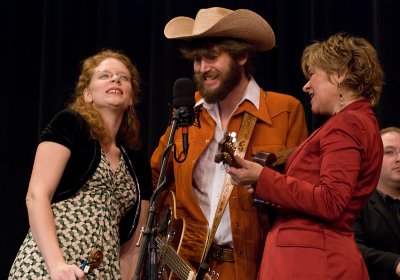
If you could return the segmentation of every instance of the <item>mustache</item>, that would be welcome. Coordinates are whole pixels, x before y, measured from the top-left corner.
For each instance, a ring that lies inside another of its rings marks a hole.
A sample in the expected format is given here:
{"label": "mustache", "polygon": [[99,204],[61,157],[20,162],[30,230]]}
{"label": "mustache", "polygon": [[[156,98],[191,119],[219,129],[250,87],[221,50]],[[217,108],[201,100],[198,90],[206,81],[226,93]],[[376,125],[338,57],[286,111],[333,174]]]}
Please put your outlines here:
{"label": "mustache", "polygon": [[198,82],[203,82],[208,79],[214,79],[218,77],[220,75],[218,71],[214,70],[204,73],[195,73],[194,76],[194,80]]}

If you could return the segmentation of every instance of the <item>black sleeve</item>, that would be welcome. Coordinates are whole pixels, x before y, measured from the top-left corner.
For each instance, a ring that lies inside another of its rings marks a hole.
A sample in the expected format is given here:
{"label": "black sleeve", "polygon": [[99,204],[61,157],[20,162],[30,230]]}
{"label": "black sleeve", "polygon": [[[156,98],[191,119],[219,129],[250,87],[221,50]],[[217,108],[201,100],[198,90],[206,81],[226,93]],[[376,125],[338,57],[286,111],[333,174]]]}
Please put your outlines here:
{"label": "black sleeve", "polygon": [[100,154],[96,152],[97,147],[95,141],[91,139],[90,134],[89,126],[78,112],[71,109],[64,109],[56,114],[42,132],[39,139],[39,143],[48,141],[57,143],[66,147],[71,151],[71,155],[68,161],[55,193],[53,197],[52,202],[64,200],[72,195],[81,188],[97,166],[94,162],[100,162]]}
{"label": "black sleeve", "polygon": [[86,125],[81,116],[77,112],[70,109],[64,109],[56,114],[49,123],[43,130],[39,138],[39,142],[49,141],[57,143],[67,147],[72,151],[79,140],[78,137],[82,134],[81,132]]}

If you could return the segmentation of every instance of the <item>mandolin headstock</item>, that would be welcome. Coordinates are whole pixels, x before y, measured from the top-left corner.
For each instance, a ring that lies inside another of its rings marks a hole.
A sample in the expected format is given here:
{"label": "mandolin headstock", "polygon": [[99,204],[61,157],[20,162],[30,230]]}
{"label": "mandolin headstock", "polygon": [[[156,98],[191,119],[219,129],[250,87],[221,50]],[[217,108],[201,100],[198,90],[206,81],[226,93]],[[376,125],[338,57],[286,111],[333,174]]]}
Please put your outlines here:
{"label": "mandolin headstock", "polygon": [[226,133],[225,134],[223,139],[218,145],[218,150],[214,158],[215,163],[219,163],[221,162],[225,164],[239,168],[241,168],[241,166],[236,162],[235,157],[236,143],[237,141],[235,132]]}

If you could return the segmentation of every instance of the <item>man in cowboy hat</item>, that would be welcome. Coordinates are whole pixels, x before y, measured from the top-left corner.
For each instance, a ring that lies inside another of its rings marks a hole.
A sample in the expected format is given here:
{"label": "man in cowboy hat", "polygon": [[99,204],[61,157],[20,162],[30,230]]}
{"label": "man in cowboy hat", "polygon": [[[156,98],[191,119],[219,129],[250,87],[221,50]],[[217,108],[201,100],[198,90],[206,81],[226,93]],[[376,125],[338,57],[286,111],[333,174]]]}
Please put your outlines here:
{"label": "man in cowboy hat", "polygon": [[[248,159],[252,158],[257,149],[275,153],[297,146],[307,137],[307,130],[303,108],[298,100],[290,96],[261,89],[252,76],[254,53],[272,49],[275,44],[275,35],[269,24],[258,14],[246,9],[233,10],[217,7],[199,10],[195,19],[187,17],[175,17],[165,25],[164,34],[169,39],[178,39],[183,41],[181,51],[184,56],[193,62],[195,82],[199,91],[196,94],[196,107],[202,107],[199,116],[201,127],[190,126],[189,139],[190,147],[185,161],[180,163],[170,159],[166,175],[168,179],[173,178],[170,188],[174,190],[178,202],[185,210],[190,218],[198,224],[206,225],[210,232],[204,239],[204,251],[200,252],[200,259],[209,264],[212,271],[219,274],[219,279],[255,279],[263,250],[263,240],[267,224],[260,225],[258,209],[253,205],[252,194],[245,188],[230,185],[223,163],[215,163],[214,157],[226,132],[237,132],[240,139],[242,129],[250,134],[243,142],[248,144],[243,156]],[[160,163],[169,138],[170,127],[161,138],[158,146],[152,156],[153,182],[157,183],[160,170]],[[175,143],[178,151],[181,144],[180,134],[175,136]],[[184,256],[181,245],[180,256],[193,261],[193,252],[188,256]],[[252,119],[255,123],[254,129],[247,127],[247,119]],[[240,127],[246,114],[246,124]],[[212,238],[208,247],[206,238]],[[187,230],[192,233],[196,230]]]}

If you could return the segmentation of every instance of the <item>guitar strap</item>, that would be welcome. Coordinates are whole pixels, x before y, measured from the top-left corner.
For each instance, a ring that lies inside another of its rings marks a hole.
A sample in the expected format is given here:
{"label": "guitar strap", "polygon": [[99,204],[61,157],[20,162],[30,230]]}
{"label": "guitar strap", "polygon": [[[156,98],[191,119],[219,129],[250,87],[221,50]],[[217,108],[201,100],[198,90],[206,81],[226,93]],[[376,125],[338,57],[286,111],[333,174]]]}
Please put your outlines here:
{"label": "guitar strap", "polygon": [[[223,214],[228,203],[233,187],[230,181],[230,175],[227,173],[224,183],[223,187],[217,207],[214,219],[210,233],[207,240],[206,249],[204,253],[202,262],[204,262],[212,243]],[[249,141],[256,123],[257,119],[256,117],[246,112],[241,123],[237,138],[236,147],[234,154],[242,158],[244,157],[246,152]]]}

